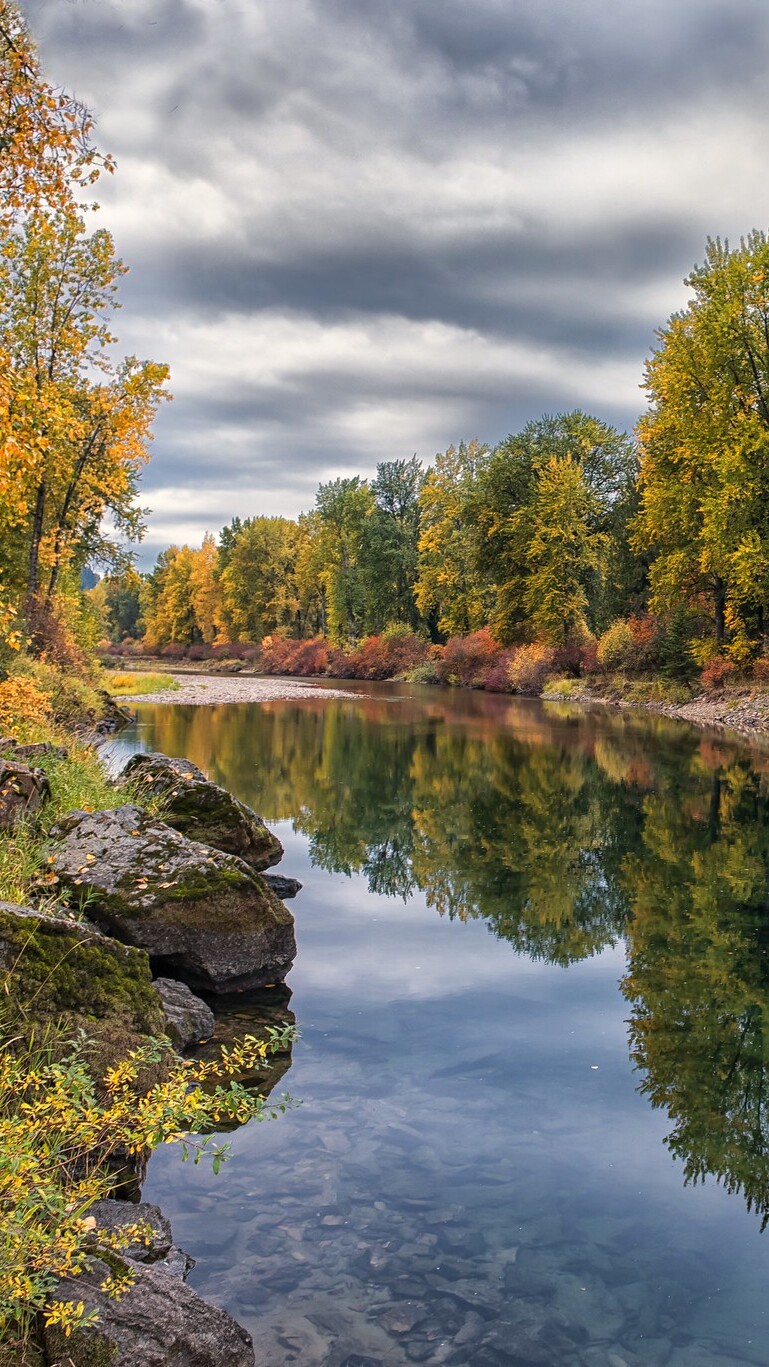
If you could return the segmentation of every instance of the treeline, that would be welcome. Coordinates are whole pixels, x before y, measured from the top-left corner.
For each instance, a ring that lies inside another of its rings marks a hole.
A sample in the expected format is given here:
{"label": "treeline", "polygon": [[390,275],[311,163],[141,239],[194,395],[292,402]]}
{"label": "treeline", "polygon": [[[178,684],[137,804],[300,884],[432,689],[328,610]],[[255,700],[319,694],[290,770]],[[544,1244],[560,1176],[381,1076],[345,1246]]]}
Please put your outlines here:
{"label": "treeline", "polygon": [[94,591],[113,642],[140,637],[149,649],[260,643],[266,638],[325,639],[335,647],[354,647],[371,635],[414,633],[435,644],[488,627],[500,645],[537,640],[557,648],[586,642],[624,610],[642,609],[646,577],[630,541],[637,500],[637,454],[632,440],[593,417],[574,412],[534,422],[492,449],[474,442],[450,448],[425,469],[417,458],[380,463],[373,481],[353,476],[320,485],[314,508],[294,521],[279,517],[238,518],[199,548],[172,547],[160,556],[152,574],[114,576]]}

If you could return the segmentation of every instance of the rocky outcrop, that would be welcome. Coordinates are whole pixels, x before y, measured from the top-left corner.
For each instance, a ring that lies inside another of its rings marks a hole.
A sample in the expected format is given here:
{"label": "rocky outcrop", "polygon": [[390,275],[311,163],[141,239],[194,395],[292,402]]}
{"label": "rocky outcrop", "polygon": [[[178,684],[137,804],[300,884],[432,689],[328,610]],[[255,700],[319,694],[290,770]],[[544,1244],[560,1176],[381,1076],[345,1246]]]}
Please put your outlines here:
{"label": "rocky outcrop", "polygon": [[295,897],[301,889],[303,885],[297,879],[279,874],[263,874],[264,880],[269,885],[279,898],[284,899]]}
{"label": "rocky outcrop", "polygon": [[109,1247],[119,1247],[120,1255],[138,1263],[161,1266],[184,1280],[195,1265],[195,1259],[174,1244],[170,1222],[157,1205],[144,1202],[135,1203],[116,1199],[104,1199],[94,1203],[88,1210],[88,1216],[96,1222],[93,1240],[97,1250],[100,1243],[108,1243]]}
{"label": "rocky outcrop", "polygon": [[134,780],[140,794],[147,792],[163,798],[163,819],[182,834],[227,853],[236,855],[258,872],[278,864],[283,854],[282,844],[254,811],[223,788],[207,779],[199,768],[186,759],[173,758],[157,753],[134,755],[126,765],[122,776]]}
{"label": "rocky outcrop", "polygon": [[24,906],[0,901],[0,978],[5,978],[6,1004],[21,1017],[32,1003],[34,1019],[38,1023],[56,1019],[67,1013],[74,1030],[83,1026],[89,1034],[117,1036],[123,1052],[138,1042],[138,1036],[162,1034],[164,1023],[162,1009],[151,981],[148,957],[144,952],[107,938],[91,923],[51,917]]}
{"label": "rocky outcrop", "polygon": [[71,812],[52,832],[52,870],[88,909],[89,917],[105,931],[148,952],[156,970],[215,993],[236,992],[283,980],[296,954],[292,915],[262,879],[240,859],[189,839],[133,804],[95,813]]}
{"label": "rocky outcrop", "polygon": [[134,714],[128,709],[119,705],[107,690],[97,690],[101,702],[102,710],[101,717],[97,720],[94,729],[97,736],[106,736],[117,732],[129,725],[135,720]]}
{"label": "rocky outcrop", "polygon": [[0,831],[12,831],[23,821],[32,820],[44,804],[50,799],[51,791],[49,781],[43,770],[18,763],[15,759],[0,759]]}
{"label": "rocky outcrop", "polygon": [[[75,1367],[166,1367],[254,1367],[255,1360],[251,1336],[223,1310],[206,1302],[160,1261],[147,1265],[128,1259],[105,1254],[91,1258],[81,1276],[59,1282],[52,1292],[52,1299],[83,1304],[86,1313],[97,1312],[98,1323],[76,1330],[68,1337],[55,1325],[44,1328],[44,1340],[48,1361]],[[111,1298],[99,1289],[106,1277],[128,1270],[135,1282],[120,1299]]]}
{"label": "rocky outcrop", "polygon": [[213,1013],[206,1003],[194,994],[186,984],[169,978],[157,978],[153,985],[160,999],[165,1018],[165,1032],[179,1050],[184,1050],[210,1039],[214,1032],[215,1023]]}

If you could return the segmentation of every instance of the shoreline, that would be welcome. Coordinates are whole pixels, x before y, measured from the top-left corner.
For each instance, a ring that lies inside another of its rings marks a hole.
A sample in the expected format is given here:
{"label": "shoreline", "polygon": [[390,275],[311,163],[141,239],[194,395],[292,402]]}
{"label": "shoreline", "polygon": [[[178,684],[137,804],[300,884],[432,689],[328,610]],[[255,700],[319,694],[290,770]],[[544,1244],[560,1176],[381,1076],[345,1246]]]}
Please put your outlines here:
{"label": "shoreline", "polygon": [[349,699],[350,691],[326,686],[326,680],[295,679],[281,676],[233,674],[192,675],[188,673],[172,673],[172,677],[180,686],[176,689],[167,689],[152,693],[122,694],[114,700],[120,703],[170,703],[193,706],[305,699],[319,696]]}
{"label": "shoreline", "polygon": [[[260,702],[302,700],[310,698],[350,698],[351,690],[333,687],[334,679],[247,674],[240,672],[229,675],[222,672],[208,675],[184,671],[171,675],[181,685],[175,690],[122,695],[117,701],[134,705],[141,703],[159,703],[197,706]],[[620,698],[576,688],[572,694],[548,693],[547,688],[540,696],[544,703],[575,703],[580,705],[653,712],[703,728],[716,728],[757,740],[769,740],[769,692],[756,694],[737,693],[716,697],[700,694],[683,703]]]}

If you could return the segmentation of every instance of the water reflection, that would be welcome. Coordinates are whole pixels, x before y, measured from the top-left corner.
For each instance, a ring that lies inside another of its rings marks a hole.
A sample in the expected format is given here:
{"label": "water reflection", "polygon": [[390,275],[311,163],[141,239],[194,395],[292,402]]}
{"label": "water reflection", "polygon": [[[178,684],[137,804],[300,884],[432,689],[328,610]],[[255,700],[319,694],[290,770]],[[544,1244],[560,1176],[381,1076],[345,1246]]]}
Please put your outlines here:
{"label": "water reflection", "polygon": [[[315,868],[337,875],[332,896],[341,898],[339,875],[364,880],[373,908],[390,898],[393,936],[423,948],[419,908],[423,902],[446,921],[465,922],[476,954],[483,924],[544,972],[574,966],[539,997],[503,997],[496,977],[470,1006],[455,991],[447,1007],[424,998],[414,1016],[367,1009],[376,1040],[429,1039],[413,1056],[413,1074],[382,1045],[359,1041],[349,1019],[364,1008],[354,989],[356,942],[323,891],[314,905],[311,887],[295,906],[304,921],[296,975],[321,946],[325,917],[329,964],[348,954],[349,990],[331,1002],[305,984],[299,1028],[318,1023],[309,1073],[293,1090],[332,1098],[337,1125],[297,1144],[296,1179],[279,1210],[272,1199],[270,1169],[248,1229],[254,1249],[285,1225],[287,1208],[312,1245],[304,1208],[324,1211],[316,1236],[322,1263],[294,1261],[288,1272],[276,1241],[277,1281],[233,1293],[236,1314],[250,1303],[261,1317],[286,1280],[323,1295],[323,1261],[358,1289],[373,1286],[386,1309],[366,1308],[367,1322],[391,1309],[400,1277],[422,1305],[431,1294],[436,1334],[468,1334],[478,1315],[459,1303],[486,1295],[478,1337],[478,1361],[727,1363],[767,1359],[745,1345],[764,1300],[747,1295],[741,1309],[693,1305],[704,1286],[720,1287],[747,1236],[734,1227],[707,1259],[687,1252],[694,1237],[680,1211],[643,1209],[594,1156],[609,1153],[630,1182],[657,1159],[620,1139],[628,1102],[618,1080],[593,1118],[568,1069],[569,1037],[593,1008],[578,985],[589,971],[597,1022],[618,974],[611,946],[625,946],[624,992],[636,1086],[667,1119],[667,1145],[692,1185],[711,1175],[768,1222],[769,757],[665,720],[429,692],[402,698],[394,687],[371,697],[351,688],[349,701],[217,708],[143,708],[141,743],[190,758],[273,821],[290,819]],[[382,1141],[366,1108],[380,1104],[377,1082],[390,1071],[404,1092],[400,1140],[390,1124]],[[506,1358],[514,1330],[499,1328],[512,1295],[530,1358]],[[435,1339],[419,1328],[415,1350],[391,1361],[439,1361]],[[381,1226],[381,1244],[402,1249],[375,1266],[365,1250]],[[224,1300],[237,1239],[218,1268]],[[468,1125],[460,1119],[469,1087],[480,1107]],[[448,1199],[473,1215],[437,1218]],[[339,1152],[340,1176],[332,1189],[323,1173]],[[386,1210],[372,1196],[377,1180],[387,1182]],[[378,954],[373,924],[367,926],[366,953]],[[440,1273],[429,1268],[434,1245],[442,1254]],[[446,1361],[465,1363],[460,1344]],[[712,1237],[700,1216],[699,1242]]]}

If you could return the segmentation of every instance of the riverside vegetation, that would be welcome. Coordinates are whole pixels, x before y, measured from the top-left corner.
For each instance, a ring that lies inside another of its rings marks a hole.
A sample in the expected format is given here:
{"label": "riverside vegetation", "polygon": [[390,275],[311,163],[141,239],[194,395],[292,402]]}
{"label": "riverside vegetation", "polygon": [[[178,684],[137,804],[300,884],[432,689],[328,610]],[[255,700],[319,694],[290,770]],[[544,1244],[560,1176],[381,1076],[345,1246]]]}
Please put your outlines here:
{"label": "riverside vegetation", "polygon": [[[116,356],[112,320],[124,267],[98,218],[91,189],[115,164],[94,145],[92,118],[78,101],[46,80],[18,5],[0,0],[0,754],[6,830],[0,832],[4,1014],[0,1080],[0,1320],[5,1356],[43,1353],[89,1351],[108,1296],[123,1291],[178,1307],[180,1336],[195,1297],[164,1268],[151,1276],[126,1250],[149,1238],[147,1227],[112,1233],[87,1212],[116,1185],[115,1161],[127,1167],[164,1141],[191,1133],[206,1150],[206,1129],[266,1113],[263,1097],[237,1080],[290,1037],[246,1040],[210,1066],[182,1060],[156,1035],[165,1027],[147,956],[175,969],[188,951],[174,880],[129,864],[135,895],[114,941],[116,897],[103,832],[121,833],[121,846],[146,837],[147,858],[188,860],[196,840],[174,829],[165,795],[109,782],[89,741],[110,712],[94,652],[254,659],[266,671],[410,677],[534,693],[551,677],[622,671],[687,687],[700,671],[716,687],[738,678],[763,683],[769,580],[765,453],[769,439],[769,241],[755,232],[734,250],[715,240],[690,278],[693,302],[663,328],[645,382],[650,402],[636,441],[581,411],[543,418],[491,448],[475,441],[450,447],[425,471],[416,458],[381,463],[373,481],[355,477],[322,484],[313,510],[299,518],[238,518],[199,549],[170,547],[149,576],[138,575],[124,546],[143,531],[136,493],[169,374],[161,362]],[[193,973],[216,991],[226,982],[202,918],[222,886],[245,924],[251,907],[280,935],[279,972],[291,962],[290,917],[259,870],[228,851],[213,851],[183,891],[196,935]],[[248,1344],[211,1308],[207,1334],[232,1361],[250,1362]],[[97,1307],[93,1285],[64,1296],[56,1288],[88,1266],[99,1267]],[[129,924],[138,906],[151,912],[152,947]],[[250,982],[263,971],[251,959],[234,976]],[[83,579],[95,564],[104,577],[88,591]]]}
{"label": "riverside vegetation", "polygon": [[[89,229],[89,189],[114,163],[95,149],[91,116],[75,99],[46,81],[18,6],[0,0],[0,681],[0,1358],[4,1362],[191,1362],[253,1364],[251,1340],[224,1312],[205,1304],[183,1282],[192,1260],[156,1234],[168,1225],[154,1208],[112,1199],[134,1195],[149,1152],[175,1139],[197,1160],[208,1154],[217,1170],[227,1152],[214,1132],[284,1110],[285,1102],[265,1103],[270,1084],[255,1085],[271,1055],[290,1046],[290,1029],[251,1035],[203,1060],[184,1059],[169,1042],[189,1045],[210,1013],[181,983],[153,983],[149,956],[128,924],[120,941],[94,924],[107,903],[132,905],[128,889],[108,891],[110,851],[84,851],[72,878],[53,866],[66,842],[56,827],[76,817],[99,827],[111,814],[132,813],[136,859],[143,865],[138,825],[144,823],[190,873],[164,881],[152,904],[159,937],[172,911],[195,922],[202,941],[205,908],[226,888],[240,888],[239,960],[254,977],[279,925],[283,959],[270,959],[270,976],[288,971],[293,947],[290,915],[251,865],[183,836],[158,819],[165,799],[141,784],[110,781],[93,743],[121,720],[93,658],[97,618],[80,588],[81,569],[91,560],[120,569],[124,552],[102,532],[104,518],[129,539],[142,529],[134,493],[168,372],[154,361],[113,360],[110,320],[123,267],[104,228]],[[135,880],[143,914],[150,899],[143,867]],[[183,974],[186,947],[177,943],[172,963]]]}

